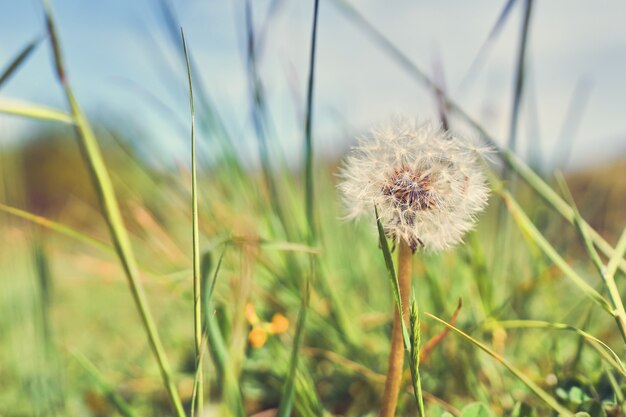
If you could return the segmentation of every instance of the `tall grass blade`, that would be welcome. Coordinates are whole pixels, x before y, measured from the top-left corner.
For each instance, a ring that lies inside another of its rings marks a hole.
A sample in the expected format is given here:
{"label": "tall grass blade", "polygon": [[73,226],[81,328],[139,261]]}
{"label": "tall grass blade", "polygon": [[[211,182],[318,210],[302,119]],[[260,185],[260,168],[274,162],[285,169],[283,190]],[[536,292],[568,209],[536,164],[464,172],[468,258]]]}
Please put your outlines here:
{"label": "tall grass blade", "polygon": [[310,292],[309,279],[305,284],[304,292],[300,309],[298,316],[292,348],[289,364],[289,369],[287,377],[283,387],[281,400],[276,417],[287,417],[291,416],[293,407],[297,370],[304,331],[310,296]]}
{"label": "tall grass blade", "polygon": [[572,417],[575,415],[565,408],[554,398],[535,383],[527,376],[509,362],[503,357],[485,345],[454,326],[453,326],[441,319],[429,313],[425,312],[424,314],[450,329],[486,353],[504,366],[516,377],[522,382],[534,393],[551,408],[560,415],[565,416]]}
{"label": "tall grass blade", "polygon": [[509,212],[519,227],[554,263],[570,279],[583,291],[583,293],[591,299],[603,309],[613,315],[613,310],[609,303],[605,298],[586,282],[580,276],[563,258],[546,239],[528,217],[509,192],[503,189],[495,190],[501,197]]}
{"label": "tall grass blade", "polygon": [[178,417],[186,416],[181,401],[173,381],[169,363],[147,302],[146,297],[140,282],[138,271],[129,236],[124,224],[112,183],[101,153],[94,133],[74,96],[66,75],[62,58],[60,46],[49,0],[43,0],[47,27],[54,56],[57,77],[62,86],[73,117],[82,155],[88,167],[114,246],[127,277],[132,295],[138,309],[150,343],[151,348],[159,366],[164,384],[176,413]]}
{"label": "tall grass blade", "polygon": [[0,88],[15,72],[27,59],[40,43],[44,39],[40,36],[27,44],[20,52],[4,69],[0,71]]}
{"label": "tall grass blade", "polygon": [[[215,140],[212,147],[212,151],[216,154],[222,152],[231,173],[231,180],[236,180],[240,181],[244,173],[238,160],[237,153],[232,139],[210,96],[209,92],[203,83],[201,78],[197,76],[194,80],[199,118],[198,121],[199,128],[209,134],[208,137]],[[174,51],[180,54],[181,59],[184,60],[184,55],[181,50],[179,42],[180,40],[180,35],[179,31],[180,25],[168,0],[159,0],[156,4],[162,17],[169,40],[174,47]],[[202,73],[194,60],[193,56],[189,56],[189,63],[192,73],[197,74]],[[163,54],[163,59],[168,60],[167,54]],[[161,50],[160,44],[158,46],[157,50]]]}
{"label": "tall grass blade", "polygon": [[527,43],[529,31],[531,13],[533,0],[525,0],[525,9],[519,48],[517,60],[513,101],[511,118],[509,134],[508,147],[514,153],[517,147],[517,130],[521,102],[524,85],[526,65],[526,57]]}
{"label": "tall grass blade", "polygon": [[[383,226],[379,218],[377,206],[375,207],[375,211],[380,248],[383,254],[384,259],[394,298],[400,317],[404,317],[402,313],[403,309],[400,293],[398,278],[394,266],[393,261]],[[400,320],[405,350],[409,351],[411,345],[408,331],[404,322],[404,320]]]}
{"label": "tall grass blade", "polygon": [[202,332],[201,295],[200,280],[200,257],[198,223],[198,202],[197,179],[196,145],[195,130],[195,110],[191,70],[189,64],[189,56],[183,30],[181,27],[181,37],[183,45],[188,79],[191,125],[191,175],[192,179],[191,190],[192,231],[193,270],[194,324],[194,338],[196,353],[196,370],[198,377],[198,414],[201,415],[204,407],[203,374],[201,356]]}
{"label": "tall grass blade", "polygon": [[74,122],[72,116],[64,112],[44,106],[12,100],[2,99],[0,102],[0,113],[16,116],[42,120],[58,122],[66,124],[73,124]]}
{"label": "tall grass blade", "polygon": [[616,252],[605,268],[594,246],[588,233],[582,225],[583,221],[578,209],[563,177],[561,174],[557,174],[557,181],[568,199],[575,215],[575,224],[587,251],[606,287],[613,309],[613,314],[622,336],[626,343],[626,312],[621,295],[615,281],[614,276],[617,269],[617,262],[623,257],[626,250],[626,246],[622,247],[622,245],[626,245],[626,229],[624,230],[616,248]]}
{"label": "tall grass blade", "polygon": [[29,221],[46,228],[76,240],[82,243],[93,247],[107,253],[114,253],[113,247],[106,243],[91,237],[66,225],[56,222],[45,217],[33,214],[23,210],[0,203],[0,211]]}
{"label": "tall grass blade", "polygon": [[317,34],[317,28],[319,4],[319,0],[315,0],[314,6],[310,53],[309,66],[309,74],[307,88],[307,98],[305,126],[305,183],[306,199],[305,203],[306,211],[306,215],[309,231],[309,244],[314,244],[317,239],[317,230],[314,212],[314,176],[312,130],[313,96]]}

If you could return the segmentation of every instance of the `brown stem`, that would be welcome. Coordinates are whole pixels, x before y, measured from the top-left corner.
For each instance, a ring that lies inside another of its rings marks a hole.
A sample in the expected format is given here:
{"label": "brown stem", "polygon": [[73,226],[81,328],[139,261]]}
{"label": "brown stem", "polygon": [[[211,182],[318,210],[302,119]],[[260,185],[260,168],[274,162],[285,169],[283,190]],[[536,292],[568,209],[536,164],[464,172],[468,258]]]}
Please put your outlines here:
{"label": "brown stem", "polygon": [[[380,413],[379,417],[393,417],[395,413],[402,377],[404,358],[404,351],[402,330],[400,318],[394,301],[394,317],[388,366],[387,378],[385,384]],[[405,241],[401,240],[399,245],[398,260],[398,281],[402,306],[402,314],[404,319],[408,316],[409,302],[409,296],[411,285],[411,281],[412,257],[413,251]]]}

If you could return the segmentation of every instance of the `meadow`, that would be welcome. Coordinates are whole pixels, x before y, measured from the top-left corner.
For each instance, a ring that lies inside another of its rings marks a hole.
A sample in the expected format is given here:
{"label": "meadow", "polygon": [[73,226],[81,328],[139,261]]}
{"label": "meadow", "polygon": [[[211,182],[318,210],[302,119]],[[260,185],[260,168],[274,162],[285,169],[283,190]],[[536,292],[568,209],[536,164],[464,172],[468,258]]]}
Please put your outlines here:
{"label": "meadow", "polygon": [[[0,151],[0,417],[27,416],[378,416],[386,377],[393,313],[398,301],[396,247],[377,226],[374,212],[356,222],[346,222],[337,183],[342,157],[317,159],[314,150],[315,29],[311,34],[309,78],[302,129],[303,161],[293,165],[272,141],[261,82],[255,68],[254,31],[250,29],[249,72],[259,164],[253,168],[242,163],[236,141],[203,89],[194,82],[193,54],[188,54],[183,31],[173,20],[168,29],[173,42],[180,42],[181,62],[188,74],[190,164],[165,169],[149,164],[124,130],[87,119],[73,93],[51,7],[45,1],[46,37],[16,49],[15,60],[0,64],[0,86],[20,71],[36,48],[52,48],[54,60],[52,67],[68,107],[56,109],[3,99],[0,89],[0,117],[25,117],[47,122],[36,141]],[[396,415],[484,417],[624,416],[626,316],[623,304],[626,244],[623,161],[579,173],[541,172],[516,155],[515,147],[499,148],[495,139],[406,56],[346,3],[343,7],[402,66],[437,97],[442,110],[439,124],[468,128],[493,150],[482,168],[489,180],[489,205],[463,243],[447,251],[420,251],[413,256],[411,315],[406,322],[405,361]],[[205,165],[200,155],[208,149],[215,156]],[[516,79],[523,79],[522,58]],[[522,87],[512,99],[519,105]]]}

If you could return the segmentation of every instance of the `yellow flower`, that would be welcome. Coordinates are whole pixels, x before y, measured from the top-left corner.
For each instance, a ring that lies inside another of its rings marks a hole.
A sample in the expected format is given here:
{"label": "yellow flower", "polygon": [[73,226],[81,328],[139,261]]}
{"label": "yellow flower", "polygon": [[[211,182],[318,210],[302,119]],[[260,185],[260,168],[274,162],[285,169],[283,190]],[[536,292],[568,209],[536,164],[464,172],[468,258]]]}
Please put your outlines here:
{"label": "yellow flower", "polygon": [[252,327],[249,333],[248,338],[251,346],[255,348],[261,348],[266,342],[269,335],[284,333],[289,328],[289,321],[285,316],[279,313],[274,314],[271,322],[263,322],[258,316],[253,305],[247,303],[245,315],[247,321]]}

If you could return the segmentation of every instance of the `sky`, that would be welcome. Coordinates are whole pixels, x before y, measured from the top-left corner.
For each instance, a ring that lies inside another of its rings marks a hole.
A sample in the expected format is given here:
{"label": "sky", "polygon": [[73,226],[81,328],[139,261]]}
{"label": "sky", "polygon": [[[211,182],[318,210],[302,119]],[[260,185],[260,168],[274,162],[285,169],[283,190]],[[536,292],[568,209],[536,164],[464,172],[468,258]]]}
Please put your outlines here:
{"label": "sky", "polygon": [[[518,153],[538,159],[544,167],[580,168],[626,157],[626,24],[626,2],[610,0],[600,3],[581,0],[533,0],[527,56],[527,80],[520,117]],[[189,162],[189,106],[184,63],[179,42],[171,41],[156,0],[52,0],[71,84],[91,118],[123,129],[148,159],[157,164]],[[439,74],[452,98],[504,145],[509,135],[514,78],[524,1],[517,0],[502,30],[472,72],[468,73],[505,4],[498,0],[450,1],[398,0],[390,3],[377,0],[348,1],[411,60],[428,74]],[[314,147],[320,156],[338,156],[354,143],[355,137],[397,115],[424,120],[437,117],[437,108],[431,92],[417,81],[331,0],[320,0],[313,122]],[[251,114],[250,85],[246,72],[244,0],[171,0],[172,9],[184,30],[190,50],[197,89],[200,83],[230,132],[242,157],[255,163],[255,140]],[[313,0],[251,0],[256,35],[265,34],[259,54],[259,72],[268,104],[273,142],[292,166],[301,160],[303,144],[302,121],[305,105]],[[50,48],[44,41],[17,74],[0,88],[0,100],[15,99],[61,108],[66,106],[53,72]],[[0,69],[4,67],[29,41],[45,33],[42,8],[39,0],[0,0]],[[0,146],[12,146],[26,140],[47,123],[0,115]],[[206,143],[203,152],[211,154],[210,138],[197,138]],[[278,5],[270,20],[265,20],[271,5]],[[568,111],[574,116],[566,123]]]}

